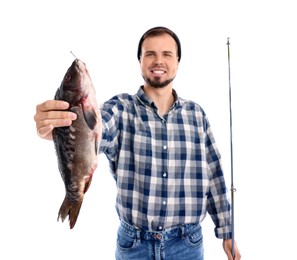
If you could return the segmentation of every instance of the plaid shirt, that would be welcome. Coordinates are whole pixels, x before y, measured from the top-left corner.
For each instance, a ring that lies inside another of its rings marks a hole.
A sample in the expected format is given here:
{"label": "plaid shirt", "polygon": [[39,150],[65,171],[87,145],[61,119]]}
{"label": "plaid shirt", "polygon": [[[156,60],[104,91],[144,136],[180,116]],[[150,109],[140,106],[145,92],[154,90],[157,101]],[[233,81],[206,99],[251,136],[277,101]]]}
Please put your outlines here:
{"label": "plaid shirt", "polygon": [[173,228],[182,224],[193,223],[200,223],[208,211],[215,225],[215,235],[219,238],[232,238],[231,227],[230,206],[227,196],[227,192],[220,160],[220,156],[215,143],[208,120],[203,110],[198,104],[178,97],[174,90],[175,102],[168,113],[163,116],[159,115],[157,108],[152,100],[146,95],[141,86],[136,95],[121,94],[114,97],[103,104],[101,108],[103,127],[103,134],[99,152],[105,153],[110,163],[110,169],[116,181],[118,193],[116,207],[119,217],[126,222],[144,230],[161,231]]}

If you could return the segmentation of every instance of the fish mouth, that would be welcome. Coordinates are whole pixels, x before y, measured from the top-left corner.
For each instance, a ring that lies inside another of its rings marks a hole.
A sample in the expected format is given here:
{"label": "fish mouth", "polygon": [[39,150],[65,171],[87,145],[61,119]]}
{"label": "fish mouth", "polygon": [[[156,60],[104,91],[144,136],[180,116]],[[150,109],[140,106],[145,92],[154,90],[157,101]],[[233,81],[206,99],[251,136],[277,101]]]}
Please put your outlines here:
{"label": "fish mouth", "polygon": [[75,68],[76,68],[80,71],[86,71],[86,67],[85,63],[78,59],[76,59],[74,64]]}

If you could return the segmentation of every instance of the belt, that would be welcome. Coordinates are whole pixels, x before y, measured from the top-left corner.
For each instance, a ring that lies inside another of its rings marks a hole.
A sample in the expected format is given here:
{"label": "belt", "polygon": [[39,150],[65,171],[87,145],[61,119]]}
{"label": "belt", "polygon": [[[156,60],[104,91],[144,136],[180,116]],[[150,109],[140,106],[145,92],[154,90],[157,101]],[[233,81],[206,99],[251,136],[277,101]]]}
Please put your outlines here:
{"label": "belt", "polygon": [[121,226],[130,237],[135,238],[138,240],[159,240],[168,240],[177,237],[182,237],[186,235],[192,230],[195,228],[201,228],[199,224],[183,224],[171,229],[163,231],[146,231],[138,228],[125,222],[125,221],[121,220]]}

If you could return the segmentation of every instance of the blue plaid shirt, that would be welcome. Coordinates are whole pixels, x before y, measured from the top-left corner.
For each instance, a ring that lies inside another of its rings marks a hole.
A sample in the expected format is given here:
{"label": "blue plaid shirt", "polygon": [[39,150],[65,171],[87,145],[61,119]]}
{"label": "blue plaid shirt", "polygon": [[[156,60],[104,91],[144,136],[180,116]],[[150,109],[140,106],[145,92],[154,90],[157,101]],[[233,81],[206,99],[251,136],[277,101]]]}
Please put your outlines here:
{"label": "blue plaid shirt", "polygon": [[175,102],[168,113],[163,116],[159,115],[157,108],[154,103],[144,92],[141,86],[136,95],[123,94],[115,96],[103,104],[100,109],[103,123],[103,134],[99,152],[105,153],[110,163],[110,168],[117,185],[118,192],[116,206],[119,218],[143,230],[161,231],[173,228],[182,224],[193,223],[200,223],[205,217],[208,211],[215,225],[215,235],[219,238],[227,239],[232,237],[231,228],[230,206],[227,196],[227,192],[220,160],[220,155],[216,146],[208,120],[203,110],[198,104],[178,97],[174,90]]}

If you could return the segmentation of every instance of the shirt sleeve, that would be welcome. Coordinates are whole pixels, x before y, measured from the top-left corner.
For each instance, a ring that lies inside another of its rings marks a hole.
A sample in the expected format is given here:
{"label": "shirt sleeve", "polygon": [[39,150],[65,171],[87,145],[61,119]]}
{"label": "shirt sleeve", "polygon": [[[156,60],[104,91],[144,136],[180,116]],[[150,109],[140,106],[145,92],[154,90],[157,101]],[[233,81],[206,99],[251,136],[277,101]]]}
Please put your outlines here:
{"label": "shirt sleeve", "polygon": [[206,131],[206,152],[210,178],[209,187],[208,198],[207,211],[210,215],[215,225],[215,234],[217,238],[226,239],[232,239],[231,218],[231,208],[229,200],[227,195],[227,190],[223,173],[221,162],[221,156],[216,146],[212,131],[207,118],[205,119]]}
{"label": "shirt sleeve", "polygon": [[110,161],[114,161],[117,154],[119,126],[119,113],[120,115],[119,105],[115,97],[112,99],[107,101],[103,104],[101,105],[100,109],[102,120],[102,137],[99,149],[99,153],[104,153]]}

